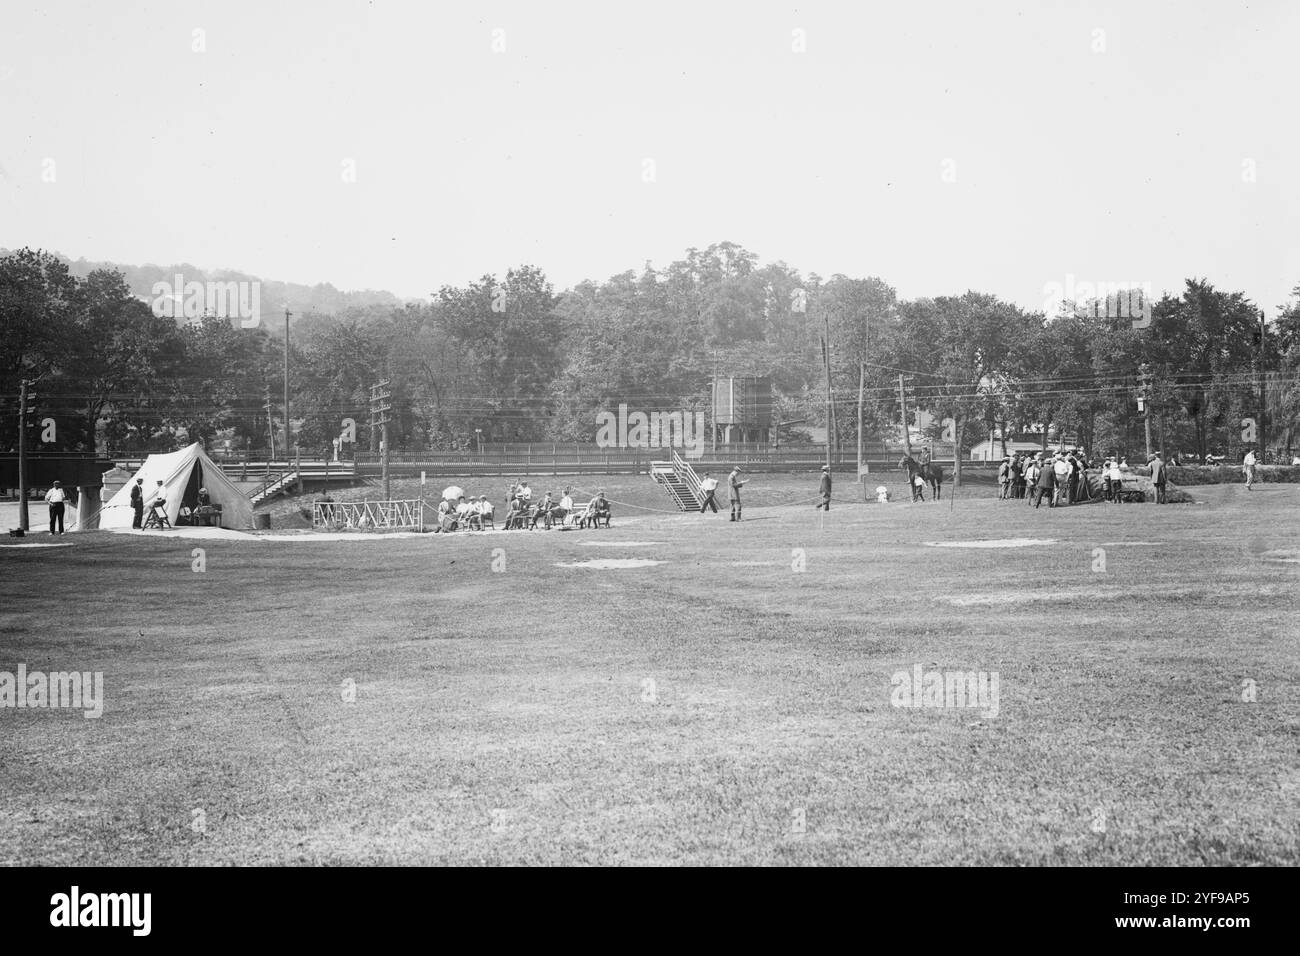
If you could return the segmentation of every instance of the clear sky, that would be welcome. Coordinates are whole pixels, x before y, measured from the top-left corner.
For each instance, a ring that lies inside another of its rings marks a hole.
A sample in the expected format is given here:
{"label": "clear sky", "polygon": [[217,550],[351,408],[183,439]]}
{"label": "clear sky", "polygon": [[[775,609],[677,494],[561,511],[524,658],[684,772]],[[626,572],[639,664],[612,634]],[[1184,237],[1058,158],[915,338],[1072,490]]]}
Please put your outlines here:
{"label": "clear sky", "polygon": [[389,290],[413,298],[527,261],[543,268],[558,288],[677,258],[688,248],[726,239],[811,273],[882,276],[907,297],[982,289],[1037,309],[1050,281],[1135,281],[1175,290],[1189,274],[1247,293],[1271,314],[1300,280],[1300,132],[1295,55],[1300,39],[1300,2],[971,3],[555,2],[30,2],[6,0],[0,42],[0,246],[46,247],[73,257],[235,268],[281,280]]}

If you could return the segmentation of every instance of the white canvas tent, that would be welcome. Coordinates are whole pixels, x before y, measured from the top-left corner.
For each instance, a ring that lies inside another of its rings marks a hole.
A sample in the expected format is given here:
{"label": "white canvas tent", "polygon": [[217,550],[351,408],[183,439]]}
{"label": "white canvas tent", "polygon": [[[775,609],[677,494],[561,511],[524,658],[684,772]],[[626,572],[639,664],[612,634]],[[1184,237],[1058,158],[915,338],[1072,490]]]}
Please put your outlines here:
{"label": "white canvas tent", "polygon": [[100,517],[100,527],[106,529],[130,529],[134,520],[129,496],[137,478],[143,479],[146,516],[157,494],[157,481],[162,480],[168,519],[175,525],[182,505],[192,507],[197,503],[197,492],[200,487],[207,487],[212,503],[222,505],[222,523],[225,528],[251,529],[253,510],[251,502],[206,455],[198,442],[178,452],[149,455],[143,465],[103,508]]}

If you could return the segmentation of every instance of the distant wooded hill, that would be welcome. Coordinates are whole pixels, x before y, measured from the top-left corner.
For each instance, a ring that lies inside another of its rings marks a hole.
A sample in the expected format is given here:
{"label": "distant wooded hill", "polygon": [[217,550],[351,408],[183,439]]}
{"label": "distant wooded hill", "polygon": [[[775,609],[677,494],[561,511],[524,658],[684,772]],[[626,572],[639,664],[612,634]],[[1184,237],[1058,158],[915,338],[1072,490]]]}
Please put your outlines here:
{"label": "distant wooded hill", "polygon": [[[82,280],[96,269],[117,270],[123,275],[132,293],[146,300],[151,300],[154,284],[159,281],[173,282],[177,274],[183,275],[186,281],[261,281],[261,304],[265,314],[280,312],[286,307],[299,316],[314,312],[329,315],[341,314],[349,309],[377,306],[401,306],[404,300],[390,292],[383,290],[342,291],[327,282],[312,286],[274,280],[235,270],[205,270],[188,263],[162,266],[150,263],[138,266],[108,261],[94,261],[81,258],[74,260],[56,252],[56,256],[67,264],[71,274]],[[10,250],[0,249],[0,256],[7,255]]]}

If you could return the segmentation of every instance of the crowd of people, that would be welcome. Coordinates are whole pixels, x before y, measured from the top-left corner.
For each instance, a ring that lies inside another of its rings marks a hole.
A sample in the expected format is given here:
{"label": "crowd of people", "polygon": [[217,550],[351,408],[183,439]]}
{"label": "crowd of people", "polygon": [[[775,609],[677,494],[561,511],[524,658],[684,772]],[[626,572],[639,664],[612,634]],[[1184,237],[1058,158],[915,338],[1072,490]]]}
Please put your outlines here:
{"label": "crowd of people", "polygon": [[[1135,492],[1124,488],[1125,479],[1133,475],[1127,459],[1119,456],[1108,457],[1098,462],[1089,460],[1081,449],[1074,448],[1055,452],[1021,453],[1005,456],[998,470],[999,499],[1023,499],[1037,509],[1046,499],[1049,508],[1093,500],[1095,496],[1087,477],[1090,471],[1098,473],[1101,479],[1101,499],[1113,503],[1121,503]],[[1166,503],[1168,470],[1161,454],[1156,452],[1147,462],[1156,494],[1156,503]]]}
{"label": "crowd of people", "polygon": [[[527,479],[510,484],[507,496],[508,503],[503,526],[505,530],[528,530],[575,527],[579,528],[609,526],[610,504],[602,489],[580,508],[574,503],[572,487],[566,487],[560,497],[547,490],[539,500],[534,500],[534,495]],[[496,528],[495,507],[486,496],[461,496],[455,501],[446,498],[437,506],[438,521],[435,533],[462,530],[483,530],[488,526]]]}

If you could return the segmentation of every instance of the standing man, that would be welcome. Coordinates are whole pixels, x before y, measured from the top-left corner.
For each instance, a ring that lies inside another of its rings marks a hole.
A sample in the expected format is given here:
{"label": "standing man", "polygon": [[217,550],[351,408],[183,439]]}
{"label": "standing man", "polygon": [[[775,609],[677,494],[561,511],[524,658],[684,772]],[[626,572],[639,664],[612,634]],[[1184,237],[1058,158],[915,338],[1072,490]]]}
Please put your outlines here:
{"label": "standing man", "polygon": [[816,509],[821,510],[829,511],[832,489],[832,479],[829,465],[821,465],[821,477],[819,487],[819,493],[821,497],[821,501],[816,505]]}
{"label": "standing man", "polygon": [[65,504],[68,499],[67,493],[62,490],[60,482],[56,480],[44,497],[49,506],[50,526],[50,535],[56,534],[56,522],[58,535],[64,533],[64,522]]}
{"label": "standing man", "polygon": [[1064,455],[1058,451],[1052,465],[1054,479],[1052,504],[1056,505],[1068,504],[1067,497],[1071,468]]}
{"label": "standing man", "polygon": [[1251,488],[1254,480],[1257,461],[1253,448],[1249,448],[1246,453],[1243,460],[1243,470],[1245,477],[1245,484],[1247,491]]}
{"label": "standing man", "polygon": [[740,479],[741,466],[736,465],[729,476],[729,502],[731,509],[730,521],[737,521],[741,520],[742,505],[740,491],[745,482]]}
{"label": "standing man", "polygon": [[717,479],[712,479],[709,473],[705,472],[701,484],[701,489],[704,493],[704,499],[699,510],[702,515],[708,508],[712,508],[714,513],[718,513],[718,509],[715,498],[715,491],[718,485]]}
{"label": "standing man", "polygon": [[133,512],[133,518],[132,529],[141,529],[143,518],[143,478],[137,478],[135,484],[131,490],[130,502]]}
{"label": "standing man", "polygon": [[1151,476],[1156,492],[1156,503],[1161,504],[1166,503],[1167,468],[1158,451],[1153,457],[1150,463]]}
{"label": "standing man", "polygon": [[1011,461],[1010,456],[1004,456],[1001,463],[997,474],[999,490],[998,499],[1003,500],[1009,497],[1008,491],[1010,480]]}
{"label": "standing man", "polygon": [[1042,499],[1046,496],[1049,502],[1049,508],[1054,507],[1053,490],[1055,475],[1053,461],[1045,461],[1039,465],[1033,506],[1036,510],[1041,504]]}
{"label": "standing man", "polygon": [[1026,490],[1025,496],[1028,504],[1032,506],[1035,493],[1035,489],[1040,467],[1038,459],[1031,457],[1027,457],[1023,473],[1023,479]]}

